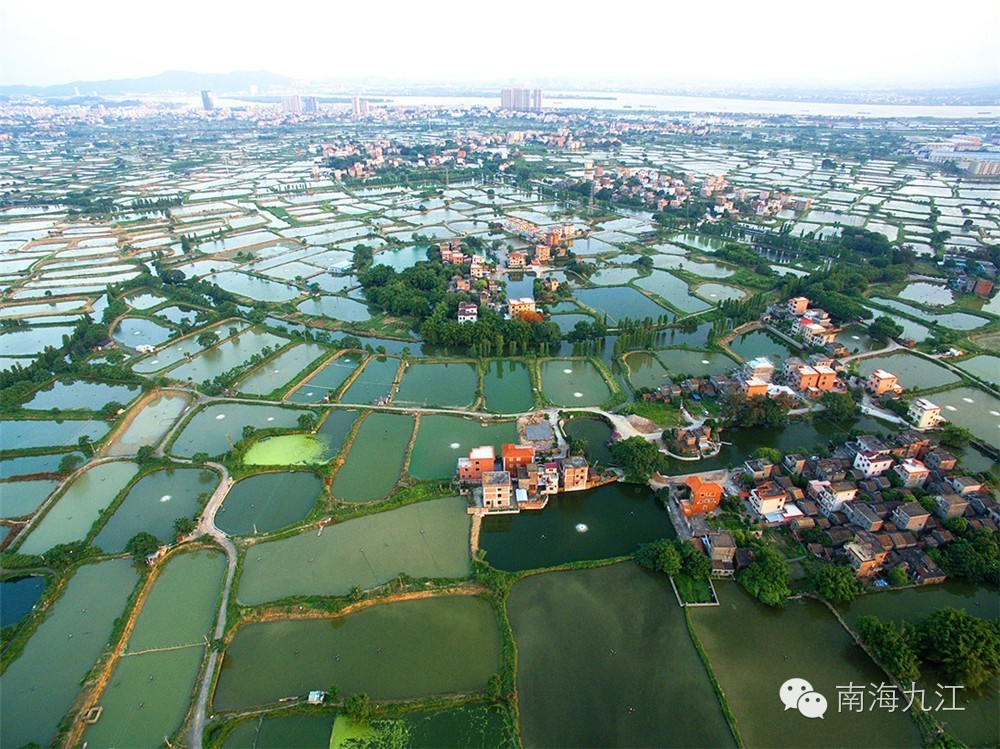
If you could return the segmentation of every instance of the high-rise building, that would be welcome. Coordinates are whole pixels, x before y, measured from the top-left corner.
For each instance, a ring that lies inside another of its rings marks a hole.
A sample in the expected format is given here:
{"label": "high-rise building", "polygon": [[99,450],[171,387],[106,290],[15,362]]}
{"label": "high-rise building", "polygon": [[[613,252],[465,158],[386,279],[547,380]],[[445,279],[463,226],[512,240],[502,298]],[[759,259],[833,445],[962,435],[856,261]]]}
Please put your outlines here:
{"label": "high-rise building", "polygon": [[510,88],[501,90],[501,109],[513,111],[538,112],[542,112],[542,89],[516,88]]}
{"label": "high-rise building", "polygon": [[204,90],[200,92],[204,111],[214,111],[217,107],[216,98],[214,92],[209,90]]}
{"label": "high-rise building", "polygon": [[282,96],[282,108],[284,112],[291,113],[301,113],[303,109],[302,99],[300,95],[296,94]]}
{"label": "high-rise building", "polygon": [[315,113],[319,111],[319,99],[315,96],[307,96],[303,98],[304,110],[307,113]]}
{"label": "high-rise building", "polygon": [[352,99],[352,112],[353,116],[358,117],[367,116],[370,112],[370,106],[368,101],[355,95]]}

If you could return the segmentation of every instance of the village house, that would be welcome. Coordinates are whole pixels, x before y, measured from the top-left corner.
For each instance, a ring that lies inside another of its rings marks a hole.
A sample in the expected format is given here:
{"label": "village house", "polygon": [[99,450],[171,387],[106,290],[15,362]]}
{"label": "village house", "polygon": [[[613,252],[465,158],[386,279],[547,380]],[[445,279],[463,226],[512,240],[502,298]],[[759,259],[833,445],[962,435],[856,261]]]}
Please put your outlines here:
{"label": "village house", "polygon": [[467,457],[459,458],[457,465],[458,480],[463,483],[481,483],[484,473],[494,470],[496,461],[493,446],[480,446],[472,449]]}
{"label": "village house", "polygon": [[935,427],[942,421],[941,408],[925,398],[917,398],[910,405],[907,416],[916,429],[921,430],[929,429]]}
{"label": "village house", "polygon": [[921,487],[927,482],[930,472],[921,461],[913,459],[907,459],[894,466],[893,470],[902,483],[905,488]]}
{"label": "village house", "polygon": [[457,315],[457,319],[459,323],[475,323],[478,319],[478,307],[475,303],[460,302],[458,306]]}
{"label": "village house", "polygon": [[845,481],[827,483],[822,489],[817,497],[821,511],[828,519],[833,513],[843,511],[846,504],[853,501],[857,494],[857,488],[853,483]]}
{"label": "village house", "polygon": [[723,489],[721,485],[713,482],[706,481],[699,476],[689,476],[684,483],[690,491],[690,498],[680,500],[679,505],[681,510],[685,517],[690,517],[694,515],[710,513],[717,508],[721,500]]}
{"label": "village house", "polygon": [[868,450],[870,451],[859,451],[855,456],[853,467],[862,472],[865,478],[881,475],[890,469],[893,463],[893,459],[890,455]]}
{"label": "village house", "polygon": [[870,543],[863,535],[856,535],[852,542],[845,544],[844,549],[849,564],[858,578],[868,578],[878,574],[890,553],[877,543]]}
{"label": "village house", "polygon": [[705,550],[712,561],[712,574],[716,576],[733,576],[735,572],[735,558],[737,547],[730,531],[711,531],[700,539]]}
{"label": "village house", "polygon": [[535,448],[529,445],[517,445],[508,443],[501,446],[501,459],[504,470],[509,472],[513,475],[518,474],[519,469],[534,463],[535,455]]}
{"label": "village house", "polygon": [[761,518],[783,513],[786,500],[786,492],[780,485],[772,481],[764,481],[754,487],[749,496],[749,502],[754,512]]}
{"label": "village house", "polygon": [[898,506],[891,516],[891,519],[894,525],[901,531],[909,531],[915,533],[922,531],[930,517],[930,514],[915,502],[911,502]]}
{"label": "village house", "polygon": [[584,458],[577,456],[567,458],[562,461],[562,482],[564,491],[579,491],[587,489],[589,466]]}
{"label": "village house", "polygon": [[512,319],[517,318],[529,313],[535,313],[536,309],[536,303],[534,299],[530,297],[524,297],[520,298],[512,298],[508,299],[508,316]]}
{"label": "village house", "polygon": [[868,392],[875,397],[880,397],[885,394],[899,393],[902,389],[898,384],[898,376],[880,368],[876,368],[869,376],[866,381],[865,386]]}
{"label": "village house", "polygon": [[483,507],[487,512],[500,510],[505,511],[516,510],[516,505],[513,501],[512,485],[510,473],[506,471],[487,471],[482,476],[482,501]]}
{"label": "village house", "polygon": [[957,494],[944,494],[935,497],[936,508],[934,514],[943,521],[953,518],[963,516],[970,505],[963,497]]}

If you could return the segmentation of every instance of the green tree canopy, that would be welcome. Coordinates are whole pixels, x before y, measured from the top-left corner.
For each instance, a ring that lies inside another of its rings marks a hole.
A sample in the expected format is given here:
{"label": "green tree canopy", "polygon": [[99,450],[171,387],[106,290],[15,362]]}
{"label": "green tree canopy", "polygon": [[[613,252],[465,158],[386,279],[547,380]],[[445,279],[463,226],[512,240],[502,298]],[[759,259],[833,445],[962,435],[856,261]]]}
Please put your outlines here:
{"label": "green tree canopy", "polygon": [[937,667],[951,683],[963,685],[971,689],[978,689],[1000,672],[1000,623],[978,618],[963,610],[952,608],[944,608],[935,611],[921,621],[917,631],[917,652],[924,661]]}
{"label": "green tree canopy", "polygon": [[813,576],[813,584],[819,596],[825,600],[835,603],[847,603],[858,597],[862,592],[861,587],[857,581],[854,571],[849,567],[844,566],[824,565]]}
{"label": "green tree canopy", "polygon": [[919,677],[919,662],[911,645],[907,630],[899,631],[892,622],[881,622],[876,616],[865,616],[858,619],[855,629],[861,641],[868,649],[879,663],[891,674],[904,683],[913,682]]}
{"label": "green tree canopy", "polygon": [[665,457],[654,444],[641,437],[635,436],[617,442],[612,446],[611,451],[612,458],[616,464],[624,470],[629,480],[641,483],[647,482],[653,474],[663,468],[665,463]]}
{"label": "green tree canopy", "polygon": [[791,592],[789,566],[777,552],[767,547],[762,547],[757,550],[755,560],[737,575],[737,580],[753,597],[769,606],[782,608]]}

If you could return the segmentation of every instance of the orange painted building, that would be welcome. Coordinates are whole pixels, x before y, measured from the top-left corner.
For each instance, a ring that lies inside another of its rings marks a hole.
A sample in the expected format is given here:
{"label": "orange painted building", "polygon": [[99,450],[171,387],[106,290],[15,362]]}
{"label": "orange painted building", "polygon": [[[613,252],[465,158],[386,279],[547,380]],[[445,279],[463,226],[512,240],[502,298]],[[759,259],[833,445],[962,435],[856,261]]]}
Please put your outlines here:
{"label": "orange painted building", "polygon": [[685,485],[691,490],[691,496],[689,500],[685,500],[680,503],[681,509],[685,516],[689,517],[696,514],[703,514],[711,512],[717,508],[721,499],[723,490],[721,485],[706,481],[697,475],[686,478]]}
{"label": "orange painted building", "polygon": [[459,482],[467,483],[481,483],[483,474],[494,471],[495,461],[494,450],[492,446],[474,447],[470,452],[468,457],[459,459],[457,469]]}
{"label": "orange painted building", "polygon": [[501,453],[504,470],[509,472],[513,475],[517,475],[520,467],[525,466],[534,462],[535,452],[533,446],[528,446],[509,444],[503,444],[501,448]]}
{"label": "orange painted building", "polygon": [[741,391],[747,398],[762,397],[766,397],[768,390],[768,383],[757,378],[753,378],[748,380],[744,380],[741,384]]}

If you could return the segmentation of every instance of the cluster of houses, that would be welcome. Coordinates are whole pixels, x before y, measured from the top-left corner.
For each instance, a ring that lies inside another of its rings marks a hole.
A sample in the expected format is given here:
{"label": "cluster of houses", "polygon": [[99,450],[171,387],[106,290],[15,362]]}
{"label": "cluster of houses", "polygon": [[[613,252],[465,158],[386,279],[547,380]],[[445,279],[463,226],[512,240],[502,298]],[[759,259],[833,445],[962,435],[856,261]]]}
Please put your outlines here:
{"label": "cluster of houses", "polygon": [[[456,273],[449,285],[451,293],[466,293],[476,297],[477,302],[460,302],[457,311],[457,322],[462,323],[474,323],[478,321],[479,310],[481,305],[498,312],[503,309],[500,293],[500,283],[494,273],[495,267],[483,255],[465,254],[460,237],[439,243],[438,250],[442,263],[460,268],[469,265],[468,275]],[[507,298],[505,311],[510,318],[519,318],[536,312],[536,303],[533,297]],[[537,270],[543,267],[538,259],[544,257],[544,263],[548,262],[554,247],[565,255],[565,245],[538,244],[529,269]],[[525,253],[521,251],[511,251],[508,256],[508,266],[512,257],[519,258],[512,267],[524,268]],[[559,280],[550,277],[541,279],[551,292],[558,288]],[[480,279],[483,283],[477,284]],[[566,241],[561,239],[553,241]]]}
{"label": "cluster of houses", "polygon": [[944,575],[925,550],[956,540],[943,524],[951,518],[965,517],[971,526],[996,530],[1000,517],[1000,506],[980,481],[956,472],[957,459],[947,451],[934,445],[919,431],[897,433],[888,443],[877,437],[863,436],[842,446],[830,458],[808,458],[795,454],[786,454],[780,464],[758,459],[744,464],[740,497],[747,511],[761,524],[772,526],[787,525],[801,540],[808,529],[819,528],[823,542],[817,542],[815,532],[809,534],[808,551],[821,558],[844,557],[860,578],[872,577],[891,567],[902,565],[913,581],[923,585],[943,581]]}
{"label": "cluster of houses", "polygon": [[456,480],[470,496],[468,512],[475,515],[514,514],[526,509],[541,509],[545,507],[550,496],[559,492],[581,491],[619,479],[615,472],[598,473],[582,456],[553,457],[542,461],[536,459],[536,447],[530,444],[509,444],[502,444],[499,457],[491,444],[472,448],[466,457],[459,458],[456,469]]}

